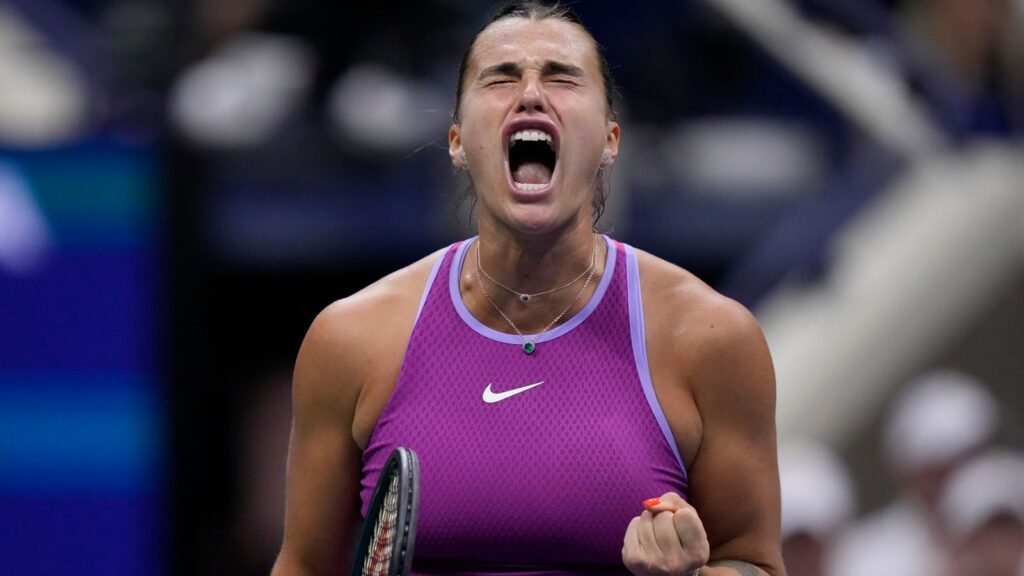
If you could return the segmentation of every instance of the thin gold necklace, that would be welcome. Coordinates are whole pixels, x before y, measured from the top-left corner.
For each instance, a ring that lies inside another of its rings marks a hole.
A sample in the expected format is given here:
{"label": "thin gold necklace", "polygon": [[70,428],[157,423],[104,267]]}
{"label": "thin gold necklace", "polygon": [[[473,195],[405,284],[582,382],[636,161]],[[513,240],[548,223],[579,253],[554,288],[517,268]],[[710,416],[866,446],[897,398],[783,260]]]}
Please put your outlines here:
{"label": "thin gold necklace", "polygon": [[476,255],[476,265],[478,272],[490,281],[497,286],[514,295],[518,300],[524,304],[529,304],[534,298],[545,295],[561,291],[573,285],[585,276],[594,268],[598,243],[595,235],[591,265],[575,278],[563,285],[558,287],[531,294],[515,290],[501,283],[486,272],[481,263],[479,245],[477,246]]}
{"label": "thin gold necklace", "polygon": [[476,260],[477,264],[475,278],[482,293],[490,304],[522,340],[522,349],[525,354],[530,355],[537,349],[534,339],[551,329],[557,322],[563,318],[578,301],[591,283],[596,269],[596,253],[597,239],[595,236],[595,248],[592,254],[591,264],[585,281],[574,297],[564,309],[538,333],[533,334],[531,338],[524,334],[519,328],[491,297],[484,287],[481,276],[482,269],[479,265],[479,240],[477,240],[476,251]]}

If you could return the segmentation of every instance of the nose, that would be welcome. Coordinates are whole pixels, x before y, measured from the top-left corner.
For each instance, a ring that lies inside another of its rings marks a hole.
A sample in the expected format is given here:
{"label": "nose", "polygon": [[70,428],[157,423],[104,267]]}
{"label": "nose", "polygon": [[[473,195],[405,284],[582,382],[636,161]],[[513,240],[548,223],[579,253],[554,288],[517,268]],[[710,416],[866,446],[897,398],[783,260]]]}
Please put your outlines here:
{"label": "nose", "polygon": [[545,111],[547,106],[546,99],[541,80],[535,76],[528,75],[522,79],[522,90],[519,97],[518,110],[520,112]]}

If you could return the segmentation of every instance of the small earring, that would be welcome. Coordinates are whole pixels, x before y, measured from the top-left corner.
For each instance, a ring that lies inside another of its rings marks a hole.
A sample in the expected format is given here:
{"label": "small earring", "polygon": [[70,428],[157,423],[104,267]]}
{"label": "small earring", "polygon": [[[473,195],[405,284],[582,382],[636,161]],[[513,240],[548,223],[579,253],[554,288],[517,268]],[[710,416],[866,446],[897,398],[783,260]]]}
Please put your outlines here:
{"label": "small earring", "polygon": [[467,163],[467,158],[466,154],[464,150],[460,150],[459,154],[459,158],[462,163],[465,164]]}
{"label": "small earring", "polygon": [[601,160],[601,165],[604,166],[610,165],[612,162],[612,154],[607,150],[603,152]]}

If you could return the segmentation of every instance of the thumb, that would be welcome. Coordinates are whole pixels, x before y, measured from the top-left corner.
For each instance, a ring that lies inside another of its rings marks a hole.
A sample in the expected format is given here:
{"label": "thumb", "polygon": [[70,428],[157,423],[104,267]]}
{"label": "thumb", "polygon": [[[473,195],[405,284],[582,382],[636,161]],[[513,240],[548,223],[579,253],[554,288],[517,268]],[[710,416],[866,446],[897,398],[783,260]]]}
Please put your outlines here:
{"label": "thumb", "polygon": [[681,496],[673,492],[669,492],[657,498],[653,498],[643,501],[644,508],[653,514],[667,511],[674,512],[688,508],[692,508]]}

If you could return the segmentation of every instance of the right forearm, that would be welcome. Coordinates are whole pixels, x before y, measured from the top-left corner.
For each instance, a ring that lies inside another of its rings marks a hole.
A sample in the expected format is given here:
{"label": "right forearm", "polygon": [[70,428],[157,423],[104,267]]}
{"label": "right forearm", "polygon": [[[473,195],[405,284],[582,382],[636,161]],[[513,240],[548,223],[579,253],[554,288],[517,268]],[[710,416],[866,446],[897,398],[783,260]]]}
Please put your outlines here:
{"label": "right forearm", "polygon": [[272,569],[270,576],[336,576],[344,573],[343,567],[345,564],[340,562],[330,569],[325,569],[308,562],[302,562],[283,550],[278,556]]}

